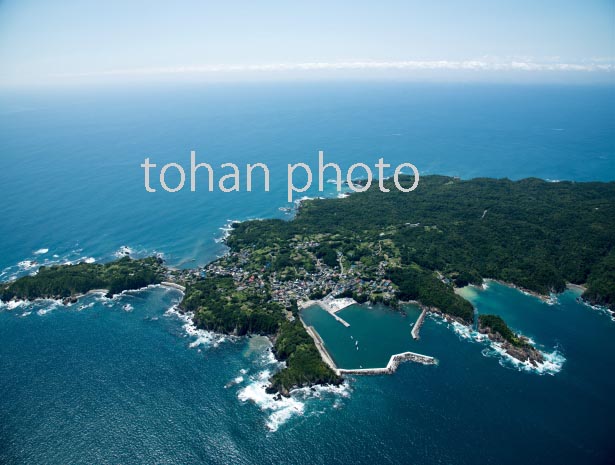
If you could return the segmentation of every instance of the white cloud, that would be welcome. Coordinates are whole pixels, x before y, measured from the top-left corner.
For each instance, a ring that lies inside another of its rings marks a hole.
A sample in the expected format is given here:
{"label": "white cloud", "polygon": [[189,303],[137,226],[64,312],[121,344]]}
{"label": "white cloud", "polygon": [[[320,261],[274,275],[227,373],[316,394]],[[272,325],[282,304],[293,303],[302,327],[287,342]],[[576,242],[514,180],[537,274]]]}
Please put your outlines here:
{"label": "white cloud", "polygon": [[326,71],[349,70],[396,70],[400,71],[447,70],[472,71],[515,71],[538,72],[564,71],[587,72],[615,72],[615,63],[595,60],[584,63],[569,63],[514,61],[470,60],[455,61],[443,60],[435,61],[356,61],[250,64],[208,65],[161,67],[106,70],[102,71],[59,74],[53,74],[54,77],[120,76],[160,75],[177,74],[188,74],[262,72]]}

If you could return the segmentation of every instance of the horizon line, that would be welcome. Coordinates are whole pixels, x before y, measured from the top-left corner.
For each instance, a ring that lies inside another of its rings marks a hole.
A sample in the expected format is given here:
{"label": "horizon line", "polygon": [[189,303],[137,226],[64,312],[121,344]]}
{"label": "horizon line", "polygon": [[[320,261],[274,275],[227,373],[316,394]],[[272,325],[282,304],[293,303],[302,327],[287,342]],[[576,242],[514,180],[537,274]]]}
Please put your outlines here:
{"label": "horizon line", "polygon": [[488,72],[507,71],[536,72],[581,72],[585,73],[602,72],[609,73],[615,71],[615,63],[604,61],[615,61],[610,59],[595,59],[587,63],[521,61],[449,60],[362,61],[349,61],[329,62],[315,61],[292,63],[234,64],[200,65],[185,65],[158,67],[124,68],[94,71],[62,73],[50,73],[48,77],[61,78],[116,76],[146,76],[151,75],[224,73],[263,72],[320,71],[355,70],[430,71],[448,70],[461,71],[484,71]]}

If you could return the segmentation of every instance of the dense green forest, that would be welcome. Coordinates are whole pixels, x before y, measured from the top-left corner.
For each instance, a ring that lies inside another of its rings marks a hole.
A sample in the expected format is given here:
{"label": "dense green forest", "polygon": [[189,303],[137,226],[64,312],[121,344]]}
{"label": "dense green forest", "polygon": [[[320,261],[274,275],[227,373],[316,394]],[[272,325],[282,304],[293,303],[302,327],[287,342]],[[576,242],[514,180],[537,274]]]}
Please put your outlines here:
{"label": "dense green forest", "polygon": [[341,383],[341,378],[334,373],[329,366],[324,363],[312,339],[299,320],[295,318],[294,322],[284,321],[276,338],[274,351],[278,359],[286,361],[287,366],[272,377],[269,391],[277,391],[285,393],[294,386],[306,386],[314,384],[337,384]]}
{"label": "dense green forest", "polygon": [[184,298],[180,306],[185,310],[194,312],[194,320],[197,327],[235,335],[257,334],[275,336],[274,351],[279,360],[286,360],[287,366],[272,377],[270,390],[287,394],[290,389],[317,383],[339,383],[340,379],[321,359],[312,339],[297,318],[292,322],[286,320],[285,310],[281,305],[270,300],[270,296],[266,290],[239,289],[230,276],[212,276],[188,285]]}
{"label": "dense green forest", "polygon": [[188,311],[194,312],[194,320],[198,327],[224,333],[237,335],[256,334],[268,335],[275,334],[284,318],[283,308],[277,303],[271,302],[267,293],[258,293],[251,290],[238,291],[232,277],[209,277],[188,286],[181,304],[182,308]]}
{"label": "dense green forest", "polygon": [[[439,271],[447,279],[460,285],[481,282],[483,278],[499,279],[542,294],[564,291],[566,282],[587,285],[586,299],[593,303],[615,306],[615,183],[547,182],[533,178],[517,181],[481,178],[466,181],[442,176],[423,176],[416,191],[402,194],[390,182],[385,184],[391,191],[383,194],[375,184],[365,193],[352,195],[343,199],[312,200],[303,203],[294,221],[268,220],[237,224],[227,242],[234,251],[246,247],[261,248],[284,243],[294,237],[304,235],[326,235],[331,238],[330,247],[320,245],[319,254],[333,264],[331,248],[349,257],[361,252],[361,244],[387,241],[393,244],[399,257],[398,265],[405,270],[414,266],[433,274],[420,276],[418,290],[416,282],[407,287],[403,279],[407,272],[391,272],[391,279],[396,279],[402,293],[445,302],[452,314],[468,314],[451,296],[452,289],[436,285],[434,272]],[[401,182],[411,183],[411,178]]]}
{"label": "dense green forest", "polygon": [[500,316],[488,314],[479,315],[479,330],[490,330],[495,333],[499,333],[502,338],[517,347],[528,347],[529,345],[527,341],[517,335],[507,326],[505,322]]}
{"label": "dense green forest", "polygon": [[407,301],[412,300],[417,300],[427,306],[437,308],[452,316],[457,317],[468,323],[472,322],[474,313],[473,306],[466,300],[456,294],[452,291],[451,287],[437,279],[433,274],[418,267],[404,267],[394,268],[387,274],[390,278],[399,288],[398,295],[399,299]]}
{"label": "dense green forest", "polygon": [[94,289],[108,289],[108,295],[114,295],[125,290],[136,289],[152,284],[160,283],[164,275],[164,269],[161,259],[152,257],[136,260],[124,257],[116,261],[104,264],[88,263],[82,263],[70,265],[41,266],[36,275],[22,277],[12,282],[0,285],[0,300],[22,299],[51,298],[55,299],[73,297],[87,292]]}

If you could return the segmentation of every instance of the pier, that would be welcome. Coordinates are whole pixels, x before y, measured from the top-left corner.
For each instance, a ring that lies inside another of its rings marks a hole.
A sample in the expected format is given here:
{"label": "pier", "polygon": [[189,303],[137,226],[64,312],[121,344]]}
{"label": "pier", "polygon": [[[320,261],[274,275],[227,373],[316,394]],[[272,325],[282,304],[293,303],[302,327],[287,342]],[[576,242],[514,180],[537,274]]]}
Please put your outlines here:
{"label": "pier", "polygon": [[347,307],[357,303],[353,299],[347,298],[341,299],[325,298],[320,300],[311,300],[305,301],[298,303],[298,306],[301,310],[307,308],[313,305],[317,305],[326,311],[345,327],[350,327],[350,324],[335,313]]}
{"label": "pier", "polygon": [[332,312],[327,312],[331,315],[340,323],[346,327],[350,327],[350,324],[346,321],[334,313]]}
{"label": "pier", "polygon": [[420,315],[414,325],[411,331],[411,335],[413,339],[417,340],[421,338],[420,337],[419,333],[424,321],[428,308],[421,305],[422,311]]}
{"label": "pier", "polygon": [[340,299],[333,298],[329,295],[323,299],[317,301],[316,303],[322,308],[335,318],[341,324],[346,327],[350,327],[350,324],[336,314],[338,312],[349,306],[356,304],[357,302],[350,298],[338,298]]}

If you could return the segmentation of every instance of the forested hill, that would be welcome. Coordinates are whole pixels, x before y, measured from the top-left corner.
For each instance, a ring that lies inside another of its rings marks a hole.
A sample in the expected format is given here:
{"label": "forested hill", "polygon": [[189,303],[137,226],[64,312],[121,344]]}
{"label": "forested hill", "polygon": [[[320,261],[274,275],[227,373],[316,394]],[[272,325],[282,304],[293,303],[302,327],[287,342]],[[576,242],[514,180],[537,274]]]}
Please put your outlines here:
{"label": "forested hill", "polygon": [[[334,249],[352,259],[361,243],[376,243],[386,241],[393,245],[399,255],[399,265],[440,272],[461,285],[470,282],[478,283],[483,278],[500,279],[543,294],[564,291],[566,282],[588,285],[585,297],[594,303],[615,307],[615,183],[548,182],[532,178],[517,181],[481,178],[466,180],[441,176],[423,176],[416,191],[408,193],[399,192],[389,180],[385,184],[391,192],[381,193],[376,182],[367,192],[340,199],[314,200],[304,202],[294,221],[270,220],[244,223],[236,227],[228,242],[231,247],[237,249],[247,246],[259,247],[286,241],[298,235],[326,235]],[[402,182],[411,185],[411,178],[405,178]]]}
{"label": "forested hill", "polygon": [[32,300],[40,298],[63,299],[74,298],[95,289],[105,289],[110,297],[125,290],[138,289],[153,284],[161,283],[166,271],[161,259],[156,257],[150,257],[142,259],[132,259],[127,256],[113,262],[103,264],[93,263],[85,263],[45,266],[41,266],[36,275],[23,277],[7,283],[0,283],[0,300],[7,301],[14,299],[21,299]]}

